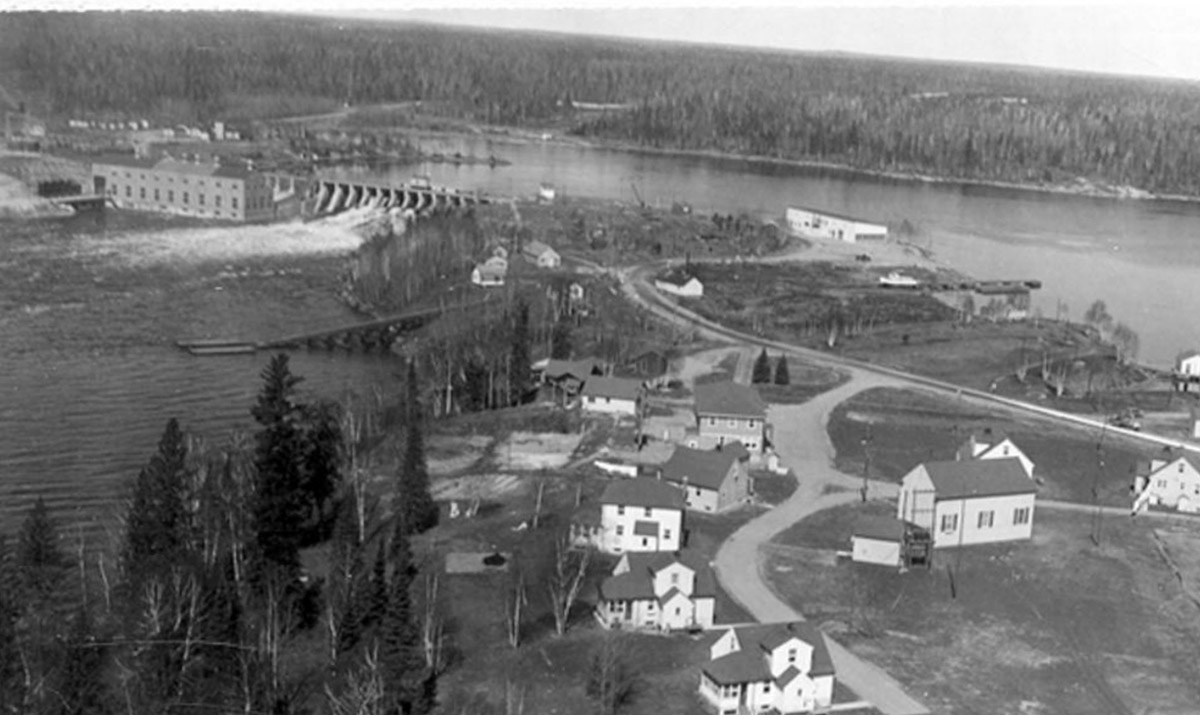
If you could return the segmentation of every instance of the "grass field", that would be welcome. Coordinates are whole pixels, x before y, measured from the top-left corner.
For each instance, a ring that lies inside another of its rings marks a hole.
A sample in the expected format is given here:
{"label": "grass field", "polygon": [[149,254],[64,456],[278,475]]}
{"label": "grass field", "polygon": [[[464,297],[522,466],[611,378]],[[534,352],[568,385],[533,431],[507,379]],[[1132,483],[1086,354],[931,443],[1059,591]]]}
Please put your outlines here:
{"label": "grass field", "polygon": [[873,478],[896,481],[920,462],[953,459],[956,449],[973,432],[989,428],[1008,435],[1034,461],[1040,485],[1038,497],[1093,503],[1093,486],[1098,486],[1101,503],[1128,507],[1133,468],[1138,458],[1155,453],[1156,449],[1107,432],[1100,443],[1101,432],[1025,418],[1018,419],[924,392],[882,388],[863,391],[837,407],[830,415],[828,430],[837,454],[837,467],[851,474],[861,474],[865,463],[864,440],[869,440],[870,468]]}
{"label": "grass field", "polygon": [[[793,547],[770,549],[766,569],[773,587],[805,615],[820,622],[856,653],[883,667],[938,713],[1065,714],[1193,712],[1200,693],[1194,674],[1200,662],[1200,608],[1184,591],[1155,542],[1160,523],[1108,517],[1102,527],[1100,547],[1091,542],[1092,516],[1040,509],[1031,542],[936,552],[934,568],[901,574],[892,569],[842,560],[832,563],[794,545],[820,549],[848,545],[849,524],[865,507],[856,504],[827,511],[781,537]],[[1200,543],[1200,523],[1176,521],[1169,527],[1186,555]],[[1199,567],[1194,558],[1178,561],[1193,580]],[[956,571],[956,596],[952,596],[948,568]],[[866,511],[880,512],[881,506],[869,504]]]}

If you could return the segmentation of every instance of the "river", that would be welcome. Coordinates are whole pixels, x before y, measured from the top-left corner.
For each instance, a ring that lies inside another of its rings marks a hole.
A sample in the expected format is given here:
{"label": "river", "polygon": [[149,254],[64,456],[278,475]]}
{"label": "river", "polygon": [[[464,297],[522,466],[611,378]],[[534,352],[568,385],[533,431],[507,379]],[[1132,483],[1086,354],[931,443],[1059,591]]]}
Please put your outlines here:
{"label": "river", "polygon": [[549,182],[564,194],[633,201],[636,193],[649,203],[668,207],[675,201],[688,201],[700,213],[745,211],[781,222],[787,205],[801,205],[896,225],[906,219],[920,231],[911,241],[934,252],[937,259],[979,279],[1042,279],[1044,288],[1033,293],[1032,305],[1051,318],[1063,303],[1067,316],[1078,321],[1093,300],[1105,300],[1110,314],[1140,334],[1140,362],[1168,368],[1179,351],[1200,345],[1200,204],[1106,199],[995,188],[847,177],[844,173],[736,159],[606,150],[553,142],[518,143],[510,140],[469,137],[418,137],[416,142],[427,152],[502,157],[512,166],[460,165],[445,162],[370,171],[343,169],[348,174],[380,176],[406,182],[415,174],[428,175],[434,184],[511,195],[534,196],[540,183]]}
{"label": "river", "polygon": [[[231,336],[257,338],[335,324],[355,317],[334,298],[339,255],[353,248],[357,239],[337,222],[295,226],[212,228],[169,219],[113,214],[0,225],[0,487],[0,532],[12,533],[35,495],[44,495],[69,530],[101,545],[124,488],[152,453],[166,419],[177,416],[188,430],[218,441],[233,428],[252,429],[249,413],[266,355],[198,359],[173,347],[177,339]],[[1187,204],[1103,200],[1012,191],[872,180],[740,160],[637,153],[553,143],[521,143],[477,137],[417,139],[426,151],[504,158],[509,166],[429,164],[368,171],[403,183],[422,173],[436,184],[501,194],[533,196],[541,182],[552,182],[562,194],[633,201],[635,192],[652,205],[686,201],[700,212],[748,212],[778,220],[792,203],[894,224],[906,219],[920,230],[913,242],[932,249],[939,259],[978,278],[1038,278],[1045,283],[1033,300],[1050,317],[1061,300],[1076,320],[1093,300],[1105,299],[1111,314],[1140,332],[1142,361],[1166,367],[1178,350],[1200,343],[1200,291],[1195,288],[1200,260],[1200,207]],[[309,398],[397,390],[396,361],[386,355],[296,351],[292,363]]]}

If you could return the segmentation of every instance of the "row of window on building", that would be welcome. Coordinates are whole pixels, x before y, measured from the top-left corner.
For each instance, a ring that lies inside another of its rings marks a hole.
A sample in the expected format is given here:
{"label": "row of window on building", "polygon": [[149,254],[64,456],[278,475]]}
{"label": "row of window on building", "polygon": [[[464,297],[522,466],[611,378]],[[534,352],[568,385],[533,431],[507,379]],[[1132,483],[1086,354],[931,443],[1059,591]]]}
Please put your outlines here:
{"label": "row of window on building", "polygon": [[[948,533],[957,531],[959,514],[943,514],[941,521],[941,532]],[[995,514],[994,510],[978,511],[977,528],[990,528],[994,527]],[[1029,523],[1030,517],[1030,507],[1020,507],[1013,510],[1012,525],[1021,525]]]}
{"label": "row of window on building", "polygon": [[[265,207],[266,201],[261,199],[256,200],[252,198],[249,208],[253,209]],[[167,202],[174,203],[175,199],[175,191],[167,188],[166,192]],[[197,193],[198,205],[202,206],[206,205],[206,193]],[[147,187],[139,187],[139,200],[147,200]],[[190,204],[190,193],[184,190],[181,194],[182,203]],[[230,208],[238,210],[239,202],[237,197],[230,197]],[[161,189],[155,188],[153,192],[153,201],[161,201]],[[222,195],[214,195],[214,205],[218,208],[222,207]],[[124,188],[126,198],[132,198],[132,186],[127,184]],[[119,187],[115,185],[110,188],[110,194],[117,195]]]}

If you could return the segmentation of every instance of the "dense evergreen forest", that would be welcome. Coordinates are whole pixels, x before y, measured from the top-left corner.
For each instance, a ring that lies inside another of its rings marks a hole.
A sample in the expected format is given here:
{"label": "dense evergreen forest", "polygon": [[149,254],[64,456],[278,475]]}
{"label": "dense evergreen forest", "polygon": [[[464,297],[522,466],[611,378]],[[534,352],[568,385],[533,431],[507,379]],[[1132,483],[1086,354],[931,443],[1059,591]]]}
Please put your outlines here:
{"label": "dense evergreen forest", "polygon": [[[319,99],[354,105],[415,100],[433,104],[442,115],[486,123],[522,126],[567,126],[577,134],[670,149],[709,150],[840,164],[862,169],[1024,183],[1064,183],[1080,178],[1167,194],[1200,195],[1200,84],[970,65],[829,56],[376,23],[247,14],[15,14],[0,18],[0,78],[51,112],[154,113],[203,119],[239,116],[239,108],[277,97],[282,107]],[[604,112],[578,111],[572,102],[626,104],[629,108]]]}

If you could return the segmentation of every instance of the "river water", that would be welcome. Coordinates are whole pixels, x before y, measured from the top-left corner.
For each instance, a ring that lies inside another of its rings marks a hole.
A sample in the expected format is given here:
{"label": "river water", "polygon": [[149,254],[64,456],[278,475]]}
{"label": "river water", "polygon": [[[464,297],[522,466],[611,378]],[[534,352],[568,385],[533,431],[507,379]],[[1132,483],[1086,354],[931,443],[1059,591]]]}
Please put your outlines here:
{"label": "river water", "polygon": [[781,222],[787,205],[801,205],[896,225],[905,219],[920,230],[911,242],[933,251],[937,259],[979,279],[1040,279],[1045,287],[1033,294],[1032,304],[1052,318],[1063,304],[1069,317],[1078,320],[1093,300],[1104,300],[1112,317],[1133,327],[1141,339],[1140,361],[1167,368],[1180,350],[1200,346],[1200,204],[1103,199],[988,188],[852,178],[843,173],[726,158],[689,157],[597,149],[549,142],[519,143],[475,137],[437,138],[418,141],[424,150],[451,155],[498,156],[513,162],[507,167],[434,163],[366,173],[406,182],[415,174],[427,175],[436,184],[502,194],[533,196],[542,182],[552,183],[565,194],[632,201],[639,196],[649,203],[669,207],[673,201],[685,201],[703,213],[745,211]]}
{"label": "river water", "polygon": [[[315,223],[304,227],[202,228],[171,220],[112,214],[0,226],[0,532],[14,532],[21,514],[38,494],[46,497],[64,523],[98,543],[112,522],[122,489],[151,455],[166,418],[179,417],[186,428],[216,441],[233,428],[252,428],[249,413],[266,355],[198,359],[173,347],[177,339],[232,336],[258,338],[336,324],[354,317],[333,298],[338,259],[357,242],[341,225]],[[740,160],[657,155],[547,143],[519,143],[481,138],[416,138],[426,151],[503,158],[512,165],[434,163],[372,170],[341,169],[347,174],[381,176],[402,182],[427,174],[435,184],[505,195],[533,195],[544,181],[567,195],[633,200],[636,194],[653,205],[685,201],[701,212],[747,212],[779,220],[789,203],[891,223],[907,220],[919,229],[913,242],[932,249],[939,259],[978,278],[1038,278],[1045,283],[1033,300],[1050,317],[1063,302],[1076,320],[1093,300],[1105,299],[1111,314],[1140,332],[1142,361],[1165,367],[1177,351],[1200,343],[1200,207],[1186,204],[1113,201],[986,189],[878,181]],[[307,395],[335,398],[396,390],[398,367],[387,355],[293,352],[293,371],[304,376]]]}

